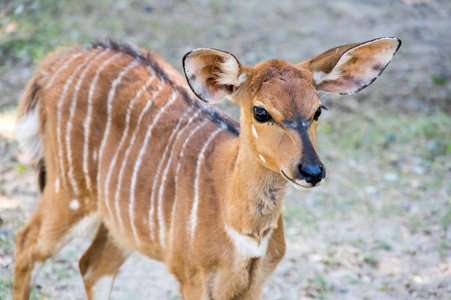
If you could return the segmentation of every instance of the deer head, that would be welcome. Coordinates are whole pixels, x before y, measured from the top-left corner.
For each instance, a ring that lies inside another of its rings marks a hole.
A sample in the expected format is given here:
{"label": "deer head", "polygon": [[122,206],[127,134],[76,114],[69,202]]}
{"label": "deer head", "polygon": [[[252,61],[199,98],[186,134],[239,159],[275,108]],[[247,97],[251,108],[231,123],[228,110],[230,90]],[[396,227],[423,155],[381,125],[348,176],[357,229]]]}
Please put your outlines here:
{"label": "deer head", "polygon": [[280,174],[298,189],[308,189],[319,185],[325,180],[326,170],[318,155],[315,142],[316,130],[323,106],[316,92],[321,91],[339,94],[349,94],[356,93],[372,83],[385,69],[401,45],[400,39],[387,37],[356,44],[351,44],[333,48],[313,58],[294,65],[282,60],[276,59],[262,62],[251,68],[243,66],[233,54],[215,49],[195,49],[186,54],[183,59],[185,75],[192,90],[201,100],[211,103],[227,98],[241,106],[241,147],[245,147],[262,165]]}

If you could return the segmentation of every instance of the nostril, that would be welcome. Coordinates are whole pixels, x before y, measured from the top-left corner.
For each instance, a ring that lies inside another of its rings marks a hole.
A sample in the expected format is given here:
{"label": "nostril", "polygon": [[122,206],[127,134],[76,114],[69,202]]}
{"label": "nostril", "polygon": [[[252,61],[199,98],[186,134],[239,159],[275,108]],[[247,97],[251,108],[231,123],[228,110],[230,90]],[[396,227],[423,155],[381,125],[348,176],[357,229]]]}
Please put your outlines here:
{"label": "nostril", "polygon": [[322,166],[320,165],[302,165],[301,164],[300,169],[301,174],[309,176],[314,176],[320,174],[322,171]]}
{"label": "nostril", "polygon": [[302,178],[303,179],[308,182],[313,184],[314,185],[320,181],[321,181],[322,177],[324,173],[324,166],[321,164],[316,165],[306,164],[302,164],[297,167]]}

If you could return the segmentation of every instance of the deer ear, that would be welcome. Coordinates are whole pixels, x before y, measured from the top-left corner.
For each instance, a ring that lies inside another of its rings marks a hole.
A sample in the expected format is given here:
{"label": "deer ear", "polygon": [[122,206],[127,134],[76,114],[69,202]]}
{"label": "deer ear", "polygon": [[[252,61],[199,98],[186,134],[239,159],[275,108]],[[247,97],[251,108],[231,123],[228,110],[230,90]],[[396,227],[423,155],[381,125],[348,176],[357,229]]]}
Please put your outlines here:
{"label": "deer ear", "polygon": [[322,91],[341,94],[350,94],[358,92],[372,83],[385,69],[401,45],[401,39],[390,37],[385,37],[358,44],[345,45],[331,49],[316,57],[301,63],[298,65],[310,69],[313,75],[314,86],[317,91]]}
{"label": "deer ear", "polygon": [[236,58],[230,53],[220,50],[208,48],[193,49],[185,55],[183,59],[183,67],[186,78],[190,87],[197,97],[206,102],[213,103],[218,102],[235,91],[245,79],[246,75],[243,67]]}

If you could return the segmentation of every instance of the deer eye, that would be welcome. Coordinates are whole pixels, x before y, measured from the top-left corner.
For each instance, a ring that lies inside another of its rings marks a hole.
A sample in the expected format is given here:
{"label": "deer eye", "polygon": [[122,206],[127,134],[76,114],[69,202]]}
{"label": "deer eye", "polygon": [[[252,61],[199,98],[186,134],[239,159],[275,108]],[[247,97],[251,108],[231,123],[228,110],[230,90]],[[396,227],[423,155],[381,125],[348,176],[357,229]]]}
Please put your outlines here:
{"label": "deer eye", "polygon": [[322,111],[320,106],[315,113],[313,119],[315,120],[313,121],[318,121],[318,120],[320,116]]}
{"label": "deer eye", "polygon": [[256,121],[261,122],[261,123],[270,121],[272,118],[270,114],[264,109],[260,107],[254,106],[253,109],[253,114]]}
{"label": "deer eye", "polygon": [[313,119],[315,120],[313,121],[318,121],[319,118],[322,112],[322,109],[328,110],[327,109],[324,105],[320,105],[320,106],[315,113]]}

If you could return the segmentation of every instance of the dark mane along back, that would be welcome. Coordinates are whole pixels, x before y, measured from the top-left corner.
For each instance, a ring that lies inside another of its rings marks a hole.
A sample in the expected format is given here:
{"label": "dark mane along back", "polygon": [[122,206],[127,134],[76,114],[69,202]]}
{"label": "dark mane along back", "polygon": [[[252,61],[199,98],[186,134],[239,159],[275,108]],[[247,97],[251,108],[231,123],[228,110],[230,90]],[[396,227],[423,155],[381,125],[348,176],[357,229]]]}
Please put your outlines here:
{"label": "dark mane along back", "polygon": [[186,101],[200,111],[212,121],[237,136],[239,135],[239,128],[229,116],[211,107],[204,105],[199,101],[194,99],[185,89],[177,85],[153,57],[153,53],[150,51],[144,51],[129,43],[116,41],[111,39],[107,39],[95,42],[87,47],[92,49],[99,48],[110,49],[116,51],[121,52],[134,58],[141,62],[145,65],[151,67],[160,78],[162,80],[176,89],[180,91]]}

